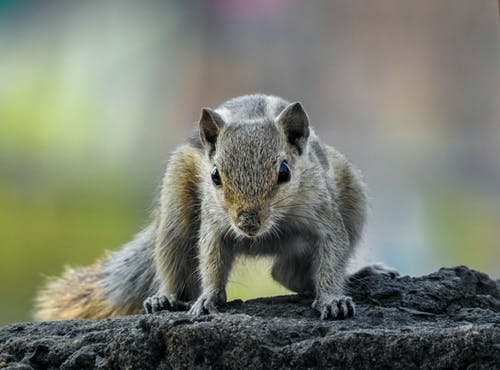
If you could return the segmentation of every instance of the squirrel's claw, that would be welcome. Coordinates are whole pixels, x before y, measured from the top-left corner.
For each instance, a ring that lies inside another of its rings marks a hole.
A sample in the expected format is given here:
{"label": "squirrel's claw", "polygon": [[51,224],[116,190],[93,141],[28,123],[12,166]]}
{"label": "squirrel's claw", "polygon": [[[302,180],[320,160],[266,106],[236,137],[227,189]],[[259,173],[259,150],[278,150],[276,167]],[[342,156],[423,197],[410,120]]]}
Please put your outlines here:
{"label": "squirrel's claw", "polygon": [[150,314],[165,310],[170,310],[171,308],[170,302],[169,302],[167,297],[163,295],[154,295],[156,296],[149,297],[145,300],[143,304],[145,312],[148,314]]}
{"label": "squirrel's claw", "polygon": [[215,294],[202,294],[195,302],[191,307],[188,313],[196,317],[200,316],[204,314],[215,314],[219,312],[216,307],[216,303],[219,302],[219,297]]}
{"label": "squirrel's claw", "polygon": [[312,307],[317,310],[320,314],[320,320],[331,319],[343,319],[348,318],[354,316],[355,312],[355,306],[353,302],[351,297],[345,296],[340,296],[340,297],[331,299],[326,301],[317,299],[312,303]]}
{"label": "squirrel's claw", "polygon": [[156,295],[147,298],[143,304],[145,313],[150,314],[166,310],[171,311],[180,311],[188,309],[188,304],[184,302],[178,300],[173,297],[168,297],[164,295]]}

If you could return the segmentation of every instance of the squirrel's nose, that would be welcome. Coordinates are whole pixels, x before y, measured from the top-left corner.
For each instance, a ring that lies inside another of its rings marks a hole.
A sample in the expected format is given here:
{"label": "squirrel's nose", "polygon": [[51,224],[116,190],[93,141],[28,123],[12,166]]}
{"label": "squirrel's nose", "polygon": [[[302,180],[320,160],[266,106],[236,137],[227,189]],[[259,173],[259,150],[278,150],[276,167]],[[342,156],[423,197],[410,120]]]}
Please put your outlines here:
{"label": "squirrel's nose", "polygon": [[257,211],[253,210],[248,211],[242,211],[238,212],[237,219],[238,219],[237,226],[242,230],[249,233],[253,233],[259,230],[261,223]]}

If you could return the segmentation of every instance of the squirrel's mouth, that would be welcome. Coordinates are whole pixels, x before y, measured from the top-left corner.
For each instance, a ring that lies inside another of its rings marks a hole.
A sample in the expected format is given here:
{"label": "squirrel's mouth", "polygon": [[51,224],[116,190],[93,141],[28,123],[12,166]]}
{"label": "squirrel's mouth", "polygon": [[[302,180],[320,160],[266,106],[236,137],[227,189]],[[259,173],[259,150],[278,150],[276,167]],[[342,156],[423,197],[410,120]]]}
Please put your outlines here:
{"label": "squirrel's mouth", "polygon": [[257,226],[247,227],[248,226],[239,225],[236,223],[232,222],[232,229],[238,236],[252,239],[261,237],[268,233],[272,226],[267,222],[262,223]]}
{"label": "squirrel's mouth", "polygon": [[235,229],[236,228],[239,234],[241,234],[244,236],[249,237],[253,237],[258,236],[260,229],[260,227],[243,227],[239,225],[236,225]]}
{"label": "squirrel's mouth", "polygon": [[260,222],[259,224],[255,224],[245,225],[238,224],[236,225],[239,230],[248,235],[253,236],[257,234],[260,228]]}
{"label": "squirrel's mouth", "polygon": [[259,223],[258,225],[251,225],[243,224],[235,222],[231,222],[231,227],[236,235],[246,238],[256,238],[261,236],[266,233],[267,228]]}

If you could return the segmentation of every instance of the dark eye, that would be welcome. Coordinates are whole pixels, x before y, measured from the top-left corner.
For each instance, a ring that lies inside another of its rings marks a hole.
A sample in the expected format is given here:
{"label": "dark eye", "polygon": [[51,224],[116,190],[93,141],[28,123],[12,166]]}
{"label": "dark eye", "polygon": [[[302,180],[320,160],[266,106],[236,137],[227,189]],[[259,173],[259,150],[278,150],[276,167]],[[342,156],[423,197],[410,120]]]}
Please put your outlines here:
{"label": "dark eye", "polygon": [[278,178],[278,183],[282,183],[287,182],[289,181],[291,176],[290,173],[290,169],[286,160],[284,160],[281,164],[279,169]]}
{"label": "dark eye", "polygon": [[211,176],[213,183],[217,186],[223,185],[222,184],[222,183],[219,172],[217,168],[218,167],[214,167],[211,172]]}

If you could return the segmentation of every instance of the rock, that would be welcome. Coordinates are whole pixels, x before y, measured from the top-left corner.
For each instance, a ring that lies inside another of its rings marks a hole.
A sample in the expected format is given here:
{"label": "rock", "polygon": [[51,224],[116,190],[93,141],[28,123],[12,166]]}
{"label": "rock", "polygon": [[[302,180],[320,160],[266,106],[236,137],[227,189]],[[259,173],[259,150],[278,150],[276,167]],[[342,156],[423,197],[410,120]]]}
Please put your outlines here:
{"label": "rock", "polygon": [[231,368],[248,369],[293,368],[363,368],[370,369],[401,368],[408,369],[427,368],[500,369],[500,284],[483,273],[461,267],[445,268],[424,277],[399,277],[369,274],[354,276],[349,282],[348,287],[357,305],[356,317],[348,320],[320,321],[311,307],[311,299],[295,295],[229,302],[219,315],[209,315],[194,319],[184,313],[164,313],[156,315],[140,315],[95,321],[69,321],[13,324],[0,329],[0,368],[25,369],[53,368],[76,369],[125,369]]}

